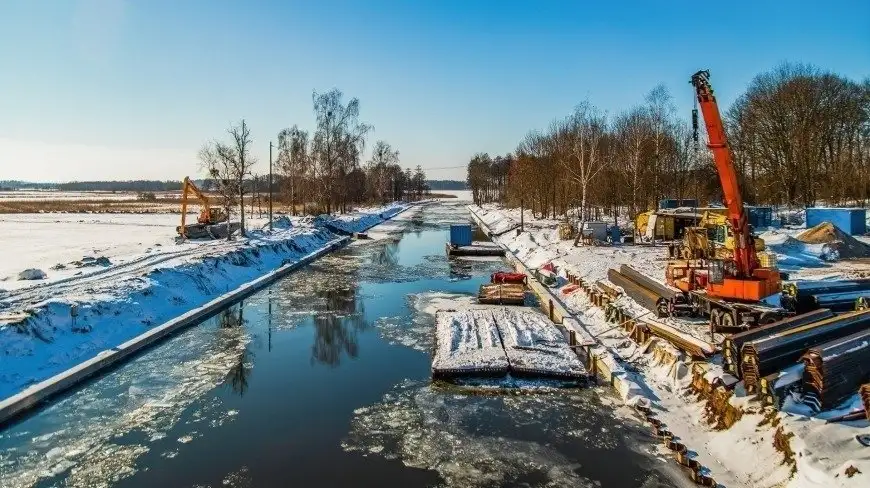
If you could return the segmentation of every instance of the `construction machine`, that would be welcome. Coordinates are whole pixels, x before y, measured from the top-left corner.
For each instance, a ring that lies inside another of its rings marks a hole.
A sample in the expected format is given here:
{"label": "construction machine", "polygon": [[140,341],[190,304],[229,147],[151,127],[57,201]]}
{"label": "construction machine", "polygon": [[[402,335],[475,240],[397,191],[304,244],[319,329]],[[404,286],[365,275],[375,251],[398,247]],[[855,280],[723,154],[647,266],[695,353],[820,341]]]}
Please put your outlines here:
{"label": "construction machine", "polygon": [[[732,326],[745,322],[753,322],[763,312],[750,305],[781,291],[781,279],[778,270],[761,265],[756,247],[756,237],[752,235],[738,184],[738,180],[718,106],[709,81],[709,71],[703,70],[692,75],[690,82],[694,87],[709,139],[707,146],[712,152],[723,193],[723,198],[727,211],[724,218],[733,242],[733,251],[727,259],[677,260],[669,262],[666,272],[667,283],[689,293],[697,306],[711,315],[711,326],[719,324],[724,314],[729,316],[727,325]],[[693,113],[695,136],[697,141],[697,108]],[[744,307],[731,304],[750,304]]]}
{"label": "construction machine", "polygon": [[[227,215],[225,211],[219,207],[212,207],[208,197],[186,176],[183,181],[182,188],[181,225],[176,228],[179,235],[182,239],[210,236],[208,230],[208,226],[219,224],[227,221]],[[200,204],[201,208],[196,224],[186,224],[187,208],[189,196],[192,193],[197,198]]]}

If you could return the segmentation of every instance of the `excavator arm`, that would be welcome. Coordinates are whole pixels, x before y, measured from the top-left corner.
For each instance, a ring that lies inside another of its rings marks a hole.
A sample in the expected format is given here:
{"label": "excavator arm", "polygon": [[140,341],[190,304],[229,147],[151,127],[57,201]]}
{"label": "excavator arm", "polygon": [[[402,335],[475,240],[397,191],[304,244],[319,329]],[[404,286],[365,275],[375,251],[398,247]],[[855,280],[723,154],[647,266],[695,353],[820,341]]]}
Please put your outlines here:
{"label": "excavator arm", "polygon": [[196,196],[200,203],[202,208],[199,219],[198,219],[200,223],[207,223],[210,210],[209,201],[208,197],[186,176],[183,181],[182,201],[181,212],[181,221],[180,232],[183,238],[186,238],[186,214],[188,202],[188,196],[191,192]]}
{"label": "excavator arm", "polygon": [[735,239],[734,260],[737,278],[745,278],[753,276],[753,272],[758,266],[758,259],[753,242],[738,183],[737,175],[728,144],[722,120],[712,88],[709,82],[709,71],[703,69],[692,75],[690,83],[694,86],[697,98],[708,134],[708,147],[712,152],[723,193],[724,204],[727,208],[728,221]]}

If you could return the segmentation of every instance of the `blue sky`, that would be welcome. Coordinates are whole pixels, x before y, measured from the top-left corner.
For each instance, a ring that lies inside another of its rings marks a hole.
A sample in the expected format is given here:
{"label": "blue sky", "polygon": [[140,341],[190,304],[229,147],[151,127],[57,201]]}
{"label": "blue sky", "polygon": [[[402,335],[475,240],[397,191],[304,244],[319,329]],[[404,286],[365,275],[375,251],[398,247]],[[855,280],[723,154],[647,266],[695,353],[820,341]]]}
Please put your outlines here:
{"label": "blue sky", "polygon": [[[208,138],[223,137],[228,125],[245,117],[253,131],[260,172],[267,169],[268,143],[280,129],[295,123],[312,128],[311,92],[335,87],[361,100],[361,118],[376,128],[371,140],[385,139],[400,151],[403,164],[435,168],[463,165],[475,151],[510,152],[529,129],[542,128],[585,98],[612,114],[638,103],[658,82],[668,85],[680,115],[687,116],[693,100],[687,78],[699,68],[710,68],[714,87],[725,109],[755,75],[784,61],[808,62],[858,80],[870,75],[870,1],[579,2],[322,0],[318,1],[136,0],[0,0],[0,179],[55,181],[90,179],[176,178],[197,173],[196,151]],[[429,177],[465,179],[463,169],[430,170]]]}

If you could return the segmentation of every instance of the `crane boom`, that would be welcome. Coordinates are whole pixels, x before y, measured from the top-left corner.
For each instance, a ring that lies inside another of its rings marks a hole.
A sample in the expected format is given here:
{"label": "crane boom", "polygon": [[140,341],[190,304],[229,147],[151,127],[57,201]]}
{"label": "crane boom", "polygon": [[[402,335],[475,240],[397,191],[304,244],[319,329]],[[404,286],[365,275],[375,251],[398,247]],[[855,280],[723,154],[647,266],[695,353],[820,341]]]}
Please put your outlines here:
{"label": "crane boom", "polygon": [[737,277],[751,277],[758,266],[758,259],[754,246],[740,191],[736,172],[718,106],[709,81],[710,73],[706,70],[702,70],[692,75],[690,83],[694,86],[709,138],[707,146],[711,150],[723,193],[724,204],[727,208],[728,221],[735,239],[734,261]]}

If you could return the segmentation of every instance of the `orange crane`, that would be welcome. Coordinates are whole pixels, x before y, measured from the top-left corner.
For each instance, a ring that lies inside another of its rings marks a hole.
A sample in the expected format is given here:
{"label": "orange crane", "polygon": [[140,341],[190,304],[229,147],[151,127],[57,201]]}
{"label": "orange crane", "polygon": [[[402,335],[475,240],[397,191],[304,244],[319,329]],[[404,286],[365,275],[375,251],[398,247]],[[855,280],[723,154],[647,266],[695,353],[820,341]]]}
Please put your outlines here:
{"label": "orange crane", "polygon": [[[182,239],[186,239],[190,231],[200,237],[203,233],[203,229],[208,225],[212,225],[223,222],[227,220],[227,216],[225,211],[218,207],[210,207],[208,197],[186,176],[183,181],[182,203],[181,210],[181,225],[176,229]],[[199,201],[201,206],[201,210],[196,224],[186,225],[186,217],[189,193],[193,193]]]}
{"label": "orange crane", "polygon": [[669,263],[667,273],[668,282],[686,292],[703,288],[708,296],[719,299],[749,302],[759,301],[781,291],[781,280],[778,270],[760,266],[758,257],[740,192],[736,172],[718,106],[709,81],[709,71],[703,70],[692,75],[690,82],[694,86],[709,138],[708,147],[712,152],[723,193],[724,203],[727,209],[728,224],[735,239],[733,258],[726,260],[709,260],[707,270],[686,262]]}

